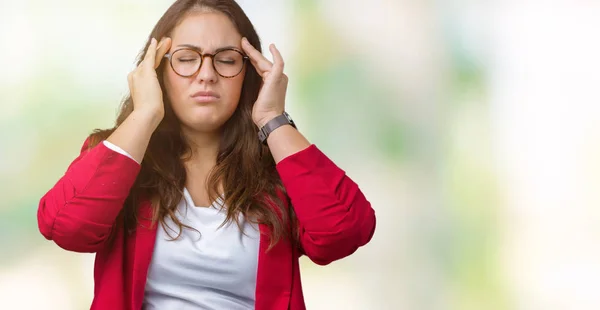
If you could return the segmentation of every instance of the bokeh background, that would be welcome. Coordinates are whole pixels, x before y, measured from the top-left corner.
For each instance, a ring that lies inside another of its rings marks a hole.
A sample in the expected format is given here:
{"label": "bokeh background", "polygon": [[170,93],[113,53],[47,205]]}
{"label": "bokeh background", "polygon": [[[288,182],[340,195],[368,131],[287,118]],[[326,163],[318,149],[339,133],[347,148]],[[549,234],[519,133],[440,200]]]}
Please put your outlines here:
{"label": "bokeh background", "polygon": [[[377,211],[378,227],[372,242],[350,257],[322,268],[302,259],[305,296],[308,309],[455,309],[459,310],[500,309],[548,310],[559,309],[600,309],[600,1],[422,0],[239,0],[254,23],[264,44],[277,43],[284,56],[290,81],[287,105],[303,133],[323,150],[359,184]],[[126,76],[152,27],[172,1],[126,0],[84,1],[0,0],[0,309],[88,309],[92,296],[93,255],[66,252],[42,237],[37,230],[36,211],[39,198],[60,178],[92,129],[112,126],[120,100],[127,92]]]}

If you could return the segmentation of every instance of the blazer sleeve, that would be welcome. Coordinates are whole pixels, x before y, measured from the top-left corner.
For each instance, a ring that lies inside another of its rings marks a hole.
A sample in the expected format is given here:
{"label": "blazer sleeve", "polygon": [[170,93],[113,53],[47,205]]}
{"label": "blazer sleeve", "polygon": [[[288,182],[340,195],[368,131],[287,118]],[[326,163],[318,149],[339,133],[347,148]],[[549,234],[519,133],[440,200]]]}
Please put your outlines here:
{"label": "blazer sleeve", "polygon": [[88,150],[89,138],[82,146],[80,155],[71,163],[66,172],[58,181],[40,200],[37,215],[39,230],[46,239],[51,240],[64,249],[79,252],[95,252],[100,249],[109,236],[115,220],[119,213],[140,170],[140,165],[130,158],[108,148],[103,142]]}
{"label": "blazer sleeve", "polygon": [[292,204],[298,220],[300,232],[300,245],[303,252],[314,262],[320,265],[325,265],[354,253],[361,246],[365,245],[373,236],[376,224],[375,212],[357,185],[348,176],[313,144],[306,149],[285,158],[277,164],[277,169]]}

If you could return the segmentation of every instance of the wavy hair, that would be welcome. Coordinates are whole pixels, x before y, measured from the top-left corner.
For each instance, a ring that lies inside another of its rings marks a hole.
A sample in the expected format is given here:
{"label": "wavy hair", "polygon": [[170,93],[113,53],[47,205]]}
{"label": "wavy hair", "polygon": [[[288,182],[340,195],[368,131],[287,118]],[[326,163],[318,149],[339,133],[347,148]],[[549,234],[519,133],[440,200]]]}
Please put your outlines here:
{"label": "wavy hair", "polygon": [[[271,230],[271,239],[270,248],[282,238],[287,238],[293,235],[295,218],[271,154],[267,146],[261,144],[256,135],[257,129],[251,118],[252,107],[258,95],[262,80],[252,65],[248,64],[237,109],[224,125],[220,139],[220,146],[215,167],[210,172],[206,185],[210,201],[215,201],[219,196],[219,184],[222,186],[227,215],[224,223],[233,221],[240,227],[239,215],[243,215],[252,222],[266,224]],[[163,92],[165,116],[152,136],[141,164],[141,169],[115,225],[124,225],[126,232],[132,232],[138,224],[137,209],[141,201],[147,199],[152,203],[152,224],[159,222],[166,228],[165,217],[169,216],[178,227],[180,233],[172,239],[178,239],[184,228],[192,228],[181,223],[175,215],[176,208],[183,196],[183,190],[186,180],[185,157],[191,150],[181,131],[180,122],[172,110],[163,82],[163,66],[167,63],[163,61],[157,71],[157,76]],[[175,27],[189,14],[198,11],[219,12],[226,15],[233,23],[241,35],[260,51],[260,39],[248,17],[234,0],[179,0],[170,6],[154,27],[145,46],[137,57],[136,64],[140,64],[150,44],[150,39],[170,36]],[[132,95],[127,95],[122,101],[120,111],[113,128],[104,130],[96,129],[90,136],[90,147],[95,146],[110,135],[133,111]]]}

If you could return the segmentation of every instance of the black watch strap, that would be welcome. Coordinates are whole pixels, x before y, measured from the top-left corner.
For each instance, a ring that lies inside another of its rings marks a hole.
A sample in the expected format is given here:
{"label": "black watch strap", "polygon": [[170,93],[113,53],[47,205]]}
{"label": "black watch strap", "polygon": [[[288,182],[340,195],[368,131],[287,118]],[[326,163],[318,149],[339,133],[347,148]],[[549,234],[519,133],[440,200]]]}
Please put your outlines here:
{"label": "black watch strap", "polygon": [[258,132],[258,137],[260,142],[264,144],[266,141],[270,133],[281,126],[289,124],[295,128],[297,128],[294,122],[290,116],[287,112],[282,112],[284,113],[280,115],[267,122]]}

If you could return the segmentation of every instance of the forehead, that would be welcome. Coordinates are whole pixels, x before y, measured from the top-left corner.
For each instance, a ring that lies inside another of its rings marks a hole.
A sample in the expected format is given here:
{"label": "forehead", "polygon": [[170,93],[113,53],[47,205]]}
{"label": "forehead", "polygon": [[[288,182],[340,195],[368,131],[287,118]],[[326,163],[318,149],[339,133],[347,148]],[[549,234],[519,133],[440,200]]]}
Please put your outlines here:
{"label": "forehead", "polygon": [[193,45],[200,47],[204,51],[210,52],[225,46],[231,46],[240,47],[241,36],[234,25],[226,15],[216,12],[195,12],[186,16],[173,31],[171,35],[172,43],[173,48],[183,44]]}

